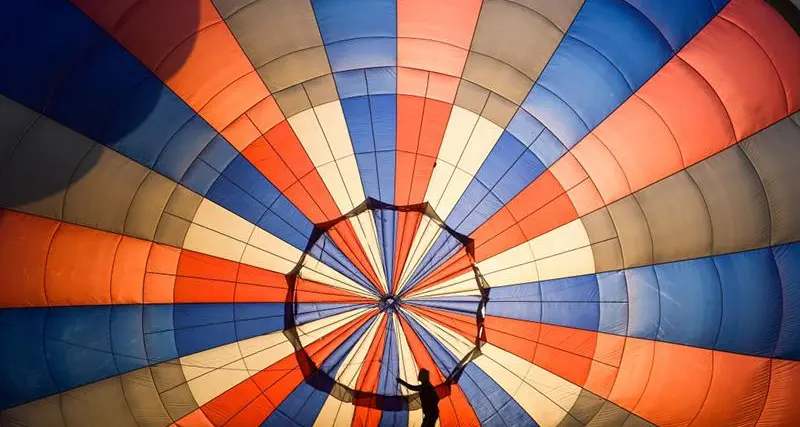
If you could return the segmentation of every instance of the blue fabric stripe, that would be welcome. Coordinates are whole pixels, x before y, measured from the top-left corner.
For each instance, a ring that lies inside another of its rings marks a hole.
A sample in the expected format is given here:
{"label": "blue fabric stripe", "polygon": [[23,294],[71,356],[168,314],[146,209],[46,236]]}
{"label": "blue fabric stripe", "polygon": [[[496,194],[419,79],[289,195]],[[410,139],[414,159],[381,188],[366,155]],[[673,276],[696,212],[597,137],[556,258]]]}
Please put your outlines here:
{"label": "blue fabric stripe", "polygon": [[[304,249],[313,227],[309,220],[243,157],[234,154],[235,149],[150,71],[79,10],[64,0],[54,0],[23,15],[22,22],[1,21],[0,34],[10,31],[0,44],[0,63],[15,65],[0,70],[0,93],[53,119],[188,187],[300,249]],[[7,2],[0,9],[0,15],[21,13]],[[281,221],[262,221],[269,211],[270,218],[286,218]],[[221,183],[220,173],[228,180]]]}
{"label": "blue fabric stripe", "polygon": [[463,244],[452,235],[446,232],[442,232],[434,242],[430,249],[426,252],[421,261],[414,270],[408,281],[407,289],[412,289],[422,280],[462,248]]}
{"label": "blue fabric stripe", "polygon": [[356,266],[352,262],[349,258],[345,256],[328,235],[324,233],[315,243],[309,254],[326,265],[354,281],[370,292],[377,295],[376,289]]}
{"label": "blue fabric stripe", "polygon": [[[252,337],[282,330],[284,326],[284,303],[203,303],[199,304],[161,304],[0,309],[0,340],[15,344],[0,348],[0,407],[5,408],[154,364]],[[310,311],[319,308],[319,304],[299,303],[299,311]],[[339,310],[317,311],[319,318],[335,315]]]}
{"label": "blue fabric stripe", "polygon": [[668,342],[749,355],[797,360],[800,355],[800,298],[800,242],[768,248],[634,268],[618,271],[491,288],[487,308],[487,315],[504,317]]}
{"label": "blue fabric stripe", "polygon": [[312,0],[312,4],[342,102],[342,107],[356,157],[357,164],[366,196],[391,204],[394,202],[394,189],[397,109],[396,105],[397,25],[397,6],[395,0]]}
{"label": "blue fabric stripe", "polygon": [[[276,409],[261,425],[265,427],[282,427],[290,425],[298,425],[306,427],[313,427],[334,383],[328,379],[324,380],[319,376],[315,376],[299,384],[286,399],[281,402]],[[377,317],[373,318],[360,327],[343,343],[321,364],[320,369],[333,378],[341,367],[345,357],[353,348],[357,342],[365,333],[368,328],[373,324]],[[313,387],[309,382],[314,383]]]}
{"label": "blue fabric stripe", "polygon": [[[508,171],[508,180],[494,187],[479,176],[474,179],[448,218],[447,223],[463,234],[471,233],[558,159],[627,99],[659,69],[703,27],[711,20],[726,2],[721,0],[717,6],[708,1],[680,0],[673,2],[651,2],[643,0],[587,0],[551,59],[503,134],[478,174],[500,175]],[[514,165],[508,161],[519,152],[519,148],[502,148],[510,135],[526,146],[533,155]],[[436,266],[441,263],[442,253],[431,254]]]}
{"label": "blue fabric stripe", "polygon": [[384,395],[395,395],[399,394],[399,386],[396,380],[399,374],[399,359],[398,348],[393,319],[394,313],[387,313],[387,335],[381,359],[381,363],[379,375],[378,388],[377,393]]}
{"label": "blue fabric stripe", "polygon": [[368,307],[371,304],[361,303],[357,304],[347,303],[325,303],[306,302],[302,303],[298,303],[295,312],[295,321],[297,325],[301,325],[307,323],[329,317],[349,311],[355,310]]}
{"label": "blue fabric stripe", "polygon": [[[463,373],[459,380],[458,384],[462,389],[482,424],[493,425],[504,425],[501,420],[510,425],[537,425],[500,386],[473,363],[468,363]],[[426,330],[412,318],[405,316],[405,318],[420,338],[428,351],[441,371],[448,374],[454,370],[458,362],[453,354],[442,345]]]}
{"label": "blue fabric stripe", "polygon": [[356,157],[357,164],[366,196],[391,204],[394,202],[394,189],[396,134],[396,95],[371,95],[369,96],[359,96],[342,100],[342,107]]}
{"label": "blue fabric stripe", "polygon": [[396,211],[384,210],[377,210],[373,212],[378,240],[381,250],[380,254],[383,264],[388,291],[391,295],[393,288],[392,280],[394,272],[394,267],[396,243],[396,233],[398,218],[398,214]]}
{"label": "blue fabric stripe", "polygon": [[311,4],[314,10],[322,39],[326,46],[327,54],[333,71],[351,70],[371,67],[392,66],[397,65],[397,6],[395,0],[312,0]]}
{"label": "blue fabric stripe", "polygon": [[[466,367],[459,382],[482,425],[493,426],[539,426],[505,390],[474,363],[470,363]],[[468,377],[470,381],[465,381]]]}
{"label": "blue fabric stripe", "polygon": [[480,302],[480,298],[478,297],[474,299],[467,299],[463,297],[443,297],[439,298],[407,300],[405,303],[411,305],[416,305],[448,311],[461,314],[475,315],[478,309]]}

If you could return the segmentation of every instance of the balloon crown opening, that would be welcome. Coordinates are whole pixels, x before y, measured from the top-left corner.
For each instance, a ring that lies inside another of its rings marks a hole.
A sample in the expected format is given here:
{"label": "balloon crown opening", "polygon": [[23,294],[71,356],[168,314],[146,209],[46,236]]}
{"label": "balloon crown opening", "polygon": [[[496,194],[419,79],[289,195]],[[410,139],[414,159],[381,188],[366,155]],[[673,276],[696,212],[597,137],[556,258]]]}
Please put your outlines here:
{"label": "balloon crown opening", "polygon": [[379,305],[380,311],[390,313],[394,313],[398,310],[402,300],[393,294],[386,294],[381,297]]}
{"label": "balloon crown opening", "polygon": [[[391,341],[397,347],[400,334],[416,335],[419,340],[429,334],[423,330],[436,321],[436,312],[447,308],[435,303],[436,297],[415,295],[411,292],[430,271],[426,272],[411,285],[406,277],[406,286],[391,287],[391,277],[386,276],[386,283],[369,279],[353,266],[347,269],[341,259],[342,251],[335,249],[342,241],[342,234],[372,220],[378,234],[383,230],[381,222],[391,222],[397,227],[397,213],[407,213],[420,225],[423,218],[427,219],[426,227],[433,225],[458,243],[451,251],[461,251],[470,264],[461,274],[474,274],[475,291],[464,298],[474,309],[474,333],[472,349],[461,354],[453,354],[459,362],[447,373],[444,367],[438,367],[441,372],[439,385],[457,382],[466,365],[481,354],[481,346],[485,343],[484,316],[489,289],[475,262],[473,241],[468,237],[459,233],[447,225],[428,203],[404,206],[391,205],[369,198],[365,202],[346,214],[334,220],[316,225],[303,254],[293,270],[286,275],[288,286],[284,308],[284,334],[295,348],[295,357],[306,382],[317,389],[324,391],[338,399],[355,405],[390,411],[416,409],[420,403],[416,393],[412,394],[396,385],[394,394],[385,392],[388,388],[383,386],[384,393],[362,389],[357,381],[338,382],[337,369],[331,368],[332,363],[319,355],[319,349],[312,353],[306,350],[309,339],[307,332],[301,334],[300,327],[318,318],[303,311],[302,295],[303,288],[320,277],[315,268],[321,263],[330,262],[332,268],[349,279],[347,286],[365,296],[362,303],[351,303],[354,314],[338,324],[337,333],[348,335],[338,346],[355,346],[368,335],[378,321],[385,325],[383,331],[373,332],[374,340]],[[390,363],[382,359],[384,352],[381,348],[374,359],[362,361],[362,369],[367,369],[367,365]],[[325,314],[318,308],[320,317],[339,315],[335,307]],[[356,340],[345,339],[356,333],[360,336]],[[376,254],[377,263],[387,257]],[[394,338],[390,338],[390,323],[392,328]],[[371,214],[370,220],[360,215]],[[378,242],[385,244],[386,236]],[[330,357],[334,352],[324,352]]]}

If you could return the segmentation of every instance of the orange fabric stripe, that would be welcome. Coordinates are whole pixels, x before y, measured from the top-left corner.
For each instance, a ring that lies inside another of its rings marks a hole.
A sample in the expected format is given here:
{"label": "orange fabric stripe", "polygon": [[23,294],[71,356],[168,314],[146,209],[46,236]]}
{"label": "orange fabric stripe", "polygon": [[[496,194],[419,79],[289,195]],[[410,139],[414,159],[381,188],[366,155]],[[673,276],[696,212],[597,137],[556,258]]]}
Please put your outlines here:
{"label": "orange fabric stripe", "polygon": [[182,0],[165,3],[156,1],[142,2],[110,2],[94,0],[73,0],[73,3],[108,32],[202,116],[218,130],[222,130],[256,103],[270,94],[261,80],[252,78],[255,74],[251,64],[210,0]]}
{"label": "orange fabric stripe", "polygon": [[[382,358],[386,340],[387,326],[388,316],[384,316],[379,325],[377,331],[377,339],[373,339],[368,350],[367,354],[358,376],[355,389],[368,392],[377,392]],[[372,407],[378,402],[362,402],[356,395],[356,406],[352,422],[352,426],[377,426],[380,422],[382,411]],[[372,403],[368,406],[363,406],[368,403]]]}
{"label": "orange fabric stripe", "polygon": [[[571,190],[569,196],[550,206],[550,213],[531,214],[544,207],[535,205],[552,198],[530,196],[531,188],[548,179],[544,173],[510,202],[496,214],[471,235],[476,244],[476,258],[481,260],[523,242],[521,234],[529,239],[557,227],[574,212],[575,217],[617,200],[705,158],[787,116],[800,105],[800,63],[789,59],[800,57],[800,40],[777,12],[763,2],[748,0],[734,0],[632,97],[570,151],[592,182],[576,179],[581,173],[568,154],[565,166],[559,166],[560,160],[551,169],[562,183],[555,190]],[[653,144],[636,144],[644,138]],[[509,227],[517,223],[522,233]],[[497,230],[507,230],[497,237]],[[573,189],[570,184],[582,187]]]}
{"label": "orange fabric stripe", "polygon": [[416,212],[398,212],[398,218],[397,237],[396,242],[397,246],[394,263],[395,267],[393,279],[393,288],[396,292],[402,274],[406,266],[414,237],[420,225],[423,215]]}
{"label": "orange fabric stripe", "polygon": [[[202,406],[202,412],[215,425],[237,425],[241,422],[247,425],[258,424],[269,416],[274,410],[304,379],[295,354],[291,354],[221,394]],[[306,351],[318,366],[327,357],[351,334],[374,314],[374,310],[360,316],[306,347]]]}
{"label": "orange fabric stripe", "polygon": [[[0,210],[0,280],[13,285],[0,295],[0,307],[41,307],[45,306],[209,302],[284,302],[288,288],[284,275],[212,256],[154,243],[139,239],[8,210]],[[297,302],[368,302],[372,300],[321,283],[300,281],[297,290]]]}
{"label": "orange fabric stripe", "polygon": [[[481,4],[481,0],[447,0],[434,2],[423,0],[410,0],[397,3],[398,65],[433,71],[459,77],[463,69],[472,35],[475,28]],[[441,19],[444,15],[448,19]]]}
{"label": "orange fabric stripe", "polygon": [[601,396],[658,425],[752,425],[759,420],[759,425],[792,425],[800,419],[800,411],[794,410],[798,391],[789,384],[800,379],[800,362],[744,355],[629,337],[492,316],[487,316],[485,323],[488,342],[527,360]]}
{"label": "orange fabric stripe", "polygon": [[414,295],[430,287],[447,280],[458,276],[472,269],[472,263],[466,251],[466,249],[462,248],[443,264],[439,266],[417,283],[412,290],[408,292],[408,295]]}
{"label": "orange fabric stripe", "polygon": [[[141,2],[128,9],[119,9],[94,0],[76,0],[75,4],[102,26],[119,42],[141,61],[196,111],[218,130],[315,224],[335,219],[341,215],[331,195],[301,144],[236,40],[210,0],[163,2]],[[377,281],[375,275],[368,266],[363,248],[356,242],[357,248],[345,252],[371,280]]]}
{"label": "orange fabric stripe", "polygon": [[0,241],[0,281],[8,284],[0,294],[0,307],[46,306],[48,302],[45,293],[45,269],[50,243],[58,229],[60,222],[7,210],[0,210]]}
{"label": "orange fabric stripe", "polygon": [[429,319],[442,326],[447,327],[470,341],[474,341],[477,333],[477,328],[476,317],[457,313],[406,304],[404,308],[409,311]]}
{"label": "orange fabric stripe", "polygon": [[[467,400],[466,396],[460,386],[453,384],[450,391],[450,395],[441,399],[439,403],[440,413],[440,422],[442,425],[465,426],[474,426],[481,425],[473,409]],[[402,317],[398,317],[403,331],[418,367],[428,369],[430,373],[432,383],[442,383],[445,379],[443,375],[425,348],[423,343],[410,326]]]}

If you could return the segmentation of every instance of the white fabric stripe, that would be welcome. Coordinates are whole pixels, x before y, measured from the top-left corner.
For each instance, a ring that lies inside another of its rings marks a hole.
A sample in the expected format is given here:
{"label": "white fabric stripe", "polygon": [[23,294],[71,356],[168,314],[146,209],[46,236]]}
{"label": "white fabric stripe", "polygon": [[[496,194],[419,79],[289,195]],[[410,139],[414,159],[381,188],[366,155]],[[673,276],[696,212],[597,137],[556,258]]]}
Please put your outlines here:
{"label": "white fabric stripe", "polygon": [[[396,340],[398,346],[399,370],[398,374],[403,379],[409,382],[413,382],[418,376],[418,368],[406,337],[403,331],[399,320],[397,316],[393,316],[393,320]],[[400,390],[402,394],[411,394],[411,392],[404,387],[401,386]]]}
{"label": "white fabric stripe", "polygon": [[[406,381],[413,383],[418,376],[418,368],[406,337],[402,330],[400,322],[397,316],[393,316],[394,327],[397,341],[399,362],[399,376]],[[408,416],[408,426],[419,426],[422,422],[423,416],[421,408],[413,411],[409,411]],[[412,392],[401,386],[400,391],[403,394],[410,394]]]}
{"label": "white fabric stripe", "polygon": [[355,410],[355,406],[349,402],[342,402],[334,396],[329,395],[315,421],[314,427],[351,427]]}
{"label": "white fabric stripe", "polygon": [[[289,118],[289,122],[329,191],[342,214],[348,213],[365,200],[365,196],[347,127],[340,102],[337,100],[299,113]],[[362,220],[356,221],[351,220],[354,231],[362,246],[375,273],[383,271],[380,259],[380,249],[375,237],[375,226]],[[377,274],[380,282],[385,286],[385,274]]]}
{"label": "white fabric stripe", "polygon": [[[331,103],[326,107],[319,107],[303,111],[289,118],[288,121],[313,164],[322,177],[323,181],[330,192],[341,213],[347,213],[359,202],[365,197],[359,181],[357,187],[352,182],[349,189],[338,169],[338,163],[334,155],[333,146],[335,145],[340,152],[341,157],[353,156],[352,147],[341,110],[338,104]],[[342,116],[342,121],[336,120],[335,113],[330,107],[337,108]],[[341,145],[351,146],[349,151],[342,152]],[[331,134],[336,139],[329,139],[326,134]],[[350,194],[348,190],[355,190],[355,194]],[[328,128],[323,130],[323,121],[324,126]],[[349,157],[353,162],[355,158]],[[346,138],[343,142],[340,138]],[[336,129],[340,127],[344,129]]]}
{"label": "white fabric stripe", "polygon": [[221,233],[243,242],[248,241],[253,229],[256,226],[232,212],[217,204],[207,199],[203,199],[195,213],[193,220],[194,223],[203,226]]}
{"label": "white fabric stripe", "polygon": [[[203,405],[236,385],[293,353],[294,348],[281,330],[268,334],[229,344],[182,357],[177,360],[188,382],[189,387],[198,404]],[[314,321],[298,327],[302,343],[306,346],[323,337],[337,328],[353,320],[368,310],[361,308]]]}
{"label": "white fabric stripe", "polygon": [[342,174],[344,184],[351,198],[349,207],[343,213],[351,210],[365,199],[365,195],[358,170],[351,141],[340,101],[336,100],[332,102],[315,107],[314,111],[329,145],[333,158]]}
{"label": "white fabric stripe", "polygon": [[435,339],[441,343],[453,353],[459,359],[471,351],[474,347],[474,343],[469,341],[461,335],[446,326],[441,325],[421,316],[411,312],[408,310],[403,311],[413,318],[424,328],[433,335]]}
{"label": "white fabric stripe", "polygon": [[[373,323],[365,333],[357,342],[352,350],[347,354],[334,378],[340,383],[348,386],[353,387],[361,369],[370,345],[376,334],[379,325],[384,315],[380,313]],[[355,412],[355,406],[349,402],[342,402],[333,396],[329,395],[315,421],[315,426],[350,426]]]}
{"label": "white fabric stripe", "polygon": [[[595,261],[588,236],[581,220],[577,219],[551,231],[478,263],[477,266],[488,283],[492,287],[502,286],[590,274],[595,273]],[[420,297],[455,294],[475,287],[473,273],[470,271],[426,289],[415,296]]]}
{"label": "white fabric stripe", "polygon": [[338,288],[372,299],[376,299],[375,295],[367,291],[364,287],[313,257],[309,256],[304,261],[304,266],[300,272],[301,277],[305,279],[325,284]]}
{"label": "white fabric stripe", "polygon": [[[302,255],[301,251],[264,230],[259,228],[209,200],[204,199],[200,205],[184,241],[184,248],[190,250],[257,267],[285,274],[293,269]],[[312,280],[372,298],[371,294],[355,282],[308,255],[306,259],[306,276]]]}
{"label": "white fabric stripe", "polygon": [[368,210],[354,217],[349,219],[362,246],[367,254],[368,259],[381,284],[386,288],[386,283],[384,265],[381,257],[382,249],[379,243],[377,232],[377,228],[371,211]]}
{"label": "white fabric stripe", "polygon": [[[354,347],[347,355],[335,377],[338,382],[348,387],[355,388],[357,379],[363,367],[370,345],[378,333],[378,326],[386,314],[380,312],[376,319],[366,332],[358,341]],[[380,331],[380,333],[385,333],[385,331]]]}
{"label": "white fabric stripe", "polygon": [[404,289],[408,284],[411,275],[421,262],[425,254],[431,247],[441,233],[441,228],[428,217],[423,217],[413,239],[407,262],[400,281],[399,289]]}
{"label": "white fabric stripe", "polygon": [[[373,308],[359,308],[342,313],[320,320],[297,326],[296,330],[301,344],[305,347],[314,342],[325,337],[328,334],[352,320],[374,309]],[[329,323],[316,323],[326,319]]]}
{"label": "white fabric stripe", "polygon": [[487,343],[482,348],[483,355],[475,360],[475,364],[497,383],[542,427],[556,427],[563,420],[578,398],[581,388],[556,375],[530,363],[526,360]]}
{"label": "white fabric stripe", "polygon": [[502,129],[490,121],[458,106],[454,106],[443,138],[442,145],[437,158],[437,166],[434,170],[425,200],[430,202],[440,217],[444,219],[449,215],[458,200],[502,134]]}

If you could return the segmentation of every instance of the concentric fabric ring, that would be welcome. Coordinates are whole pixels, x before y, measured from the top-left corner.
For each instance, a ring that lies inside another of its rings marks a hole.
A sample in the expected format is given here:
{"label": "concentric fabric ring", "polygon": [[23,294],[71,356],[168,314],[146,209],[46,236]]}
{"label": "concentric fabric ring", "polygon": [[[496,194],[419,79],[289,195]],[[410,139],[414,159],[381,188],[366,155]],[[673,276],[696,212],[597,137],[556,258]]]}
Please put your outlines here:
{"label": "concentric fabric ring", "polygon": [[[468,314],[474,317],[474,346],[454,355],[458,363],[449,371],[442,372],[444,378],[433,386],[444,390],[457,381],[467,364],[480,355],[480,348],[486,340],[484,327],[485,307],[488,300],[488,286],[474,262],[474,246],[471,239],[449,228],[427,203],[409,206],[392,206],[368,197],[365,202],[340,218],[317,226],[306,250],[293,270],[287,276],[288,287],[284,315],[284,333],[295,348],[295,356],[307,384],[340,400],[357,406],[390,411],[406,411],[420,408],[418,395],[402,389],[398,383],[393,390],[378,394],[372,390],[359,388],[353,383],[354,377],[346,384],[331,376],[343,361],[328,359],[323,367],[318,366],[304,346],[297,328],[308,321],[298,301],[302,301],[301,293],[308,292],[303,285],[316,278],[315,270],[306,265],[309,259],[315,260],[325,253],[325,245],[335,240],[334,236],[349,219],[365,214],[378,218],[393,215],[397,212],[421,216],[461,243],[455,250],[463,249],[470,259],[469,269],[473,271],[475,283],[474,287],[480,297],[475,303],[473,312]],[[408,319],[425,309],[431,300],[411,298],[404,302],[404,295],[409,289],[376,286],[366,283],[364,288],[372,293],[377,299],[359,301],[370,313],[361,328],[377,325],[377,330],[370,340],[366,340],[361,344],[371,346],[378,342],[378,348],[385,347],[391,351],[392,346],[386,343],[387,335],[394,333],[389,325],[395,323],[394,317],[402,318],[405,325],[417,321]],[[372,367],[359,367],[363,373],[371,368],[380,370],[382,380],[397,377],[402,374],[396,366],[393,370],[389,362],[381,359]],[[383,258],[381,268],[384,272],[388,266]],[[304,271],[307,267],[309,277],[304,279]],[[334,306],[329,308],[335,311],[341,308]],[[344,358],[346,353],[339,356]]]}
{"label": "concentric fabric ring", "polygon": [[664,426],[800,426],[800,358],[800,8],[795,0],[0,0],[0,375],[0,426],[246,427],[251,426],[419,426],[437,416],[440,426],[641,427]]}

